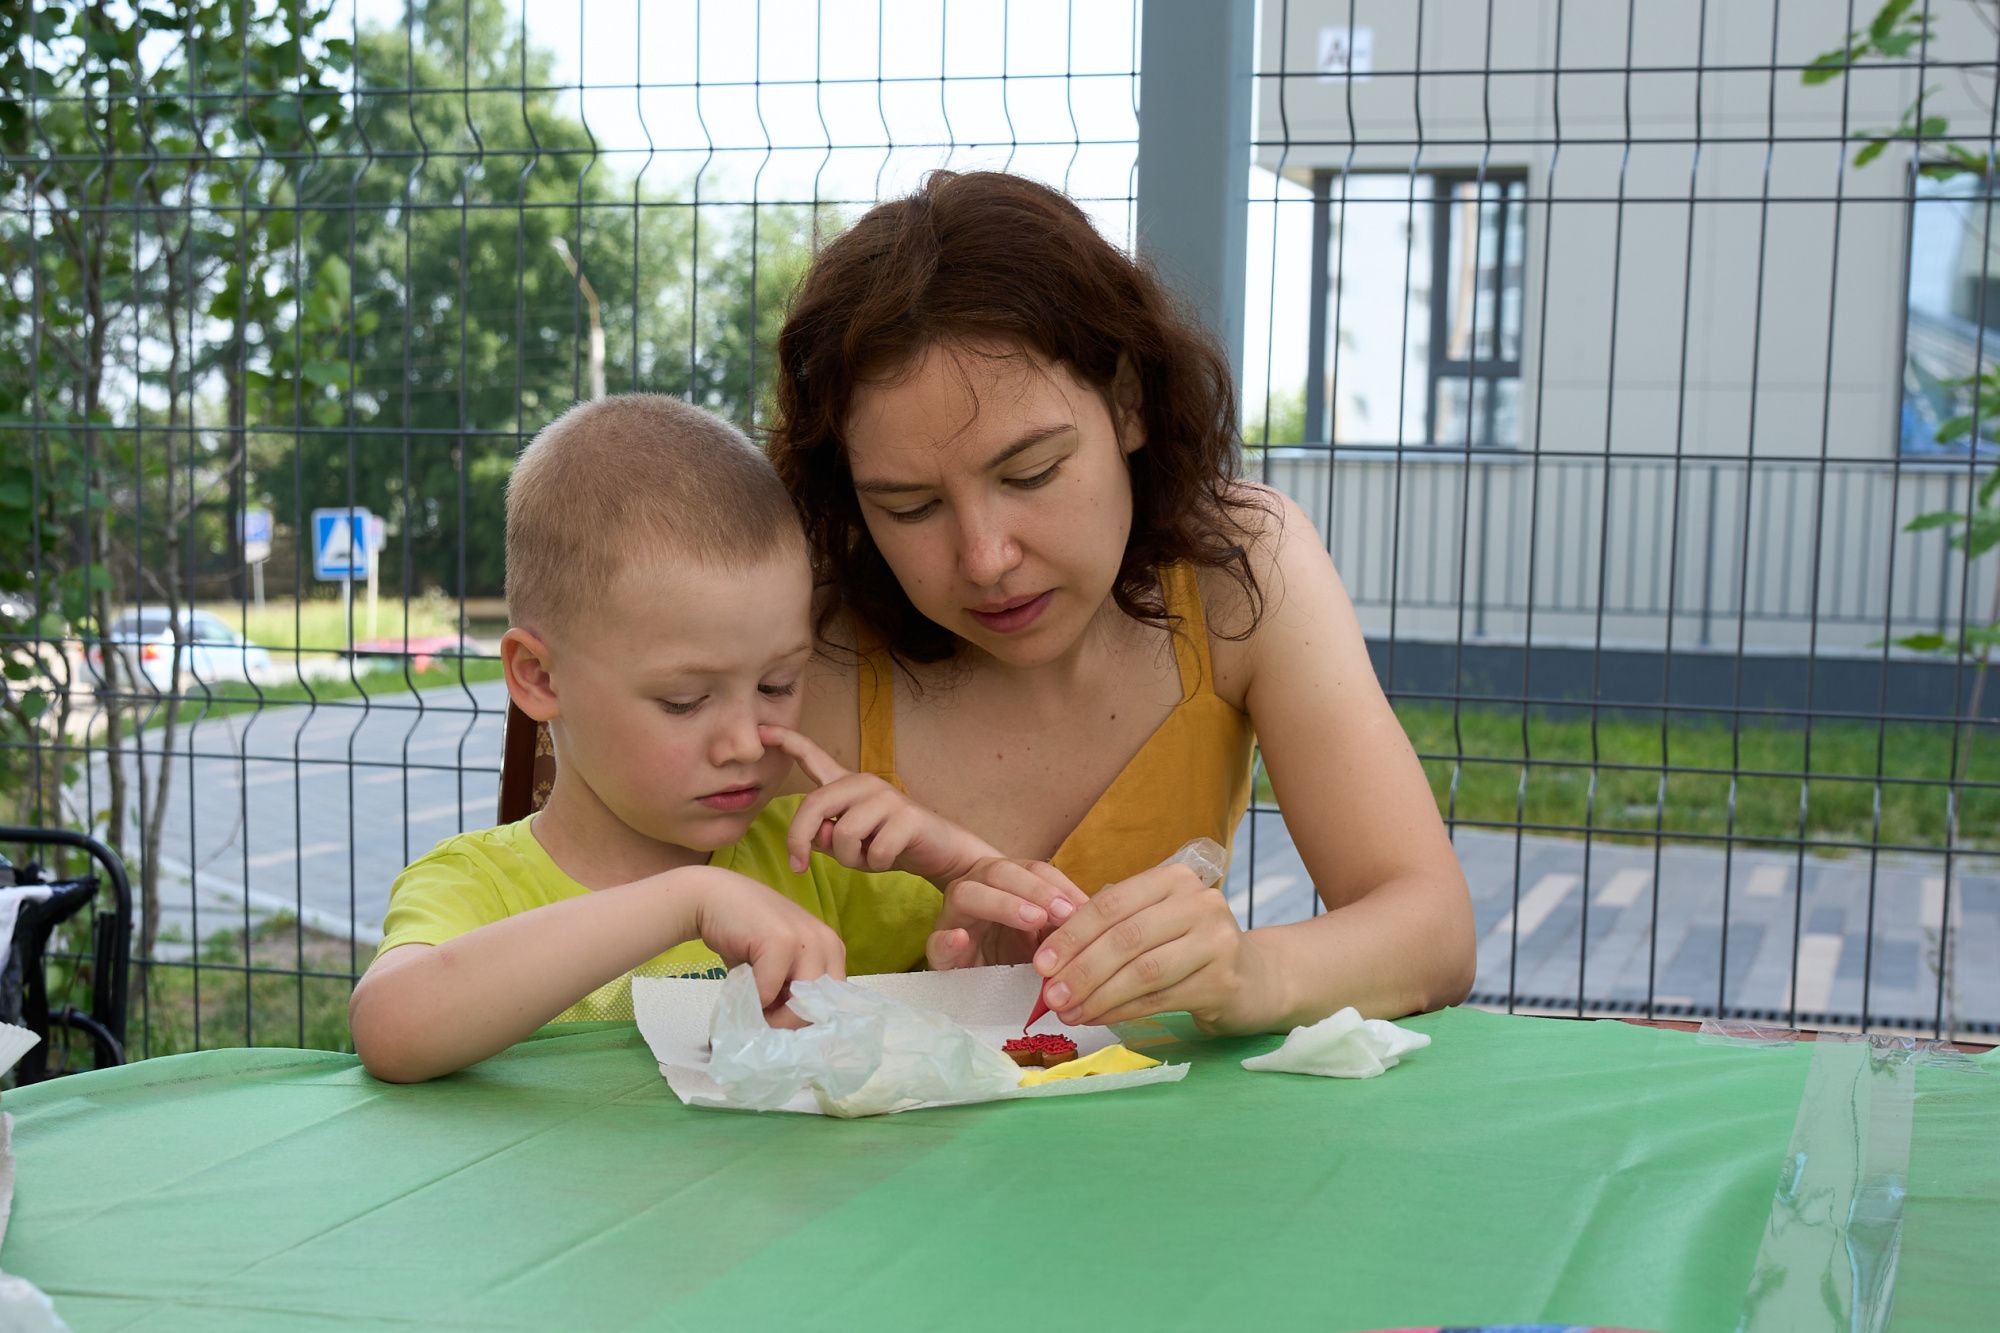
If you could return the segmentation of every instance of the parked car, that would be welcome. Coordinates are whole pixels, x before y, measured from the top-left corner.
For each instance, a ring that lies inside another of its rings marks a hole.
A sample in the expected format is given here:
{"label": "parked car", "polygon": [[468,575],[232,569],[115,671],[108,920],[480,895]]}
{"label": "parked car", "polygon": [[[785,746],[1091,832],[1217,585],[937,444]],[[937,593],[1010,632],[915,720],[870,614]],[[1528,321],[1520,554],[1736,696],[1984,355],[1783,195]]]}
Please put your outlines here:
{"label": "parked car", "polygon": [[[103,655],[107,645],[119,653],[121,689],[143,680],[153,691],[168,692],[176,637],[174,620],[165,609],[140,607],[116,618],[101,643],[90,645],[85,654],[85,666],[95,688],[104,686]],[[177,616],[181,633],[180,683],[197,685],[247,679],[271,666],[267,648],[250,642],[215,614],[185,608]]]}
{"label": "parked car", "polygon": [[353,646],[357,657],[378,659],[378,666],[397,667],[403,659],[408,659],[412,671],[422,672],[434,664],[437,658],[478,657],[487,655],[483,646],[469,635],[432,635],[434,636],[385,637],[362,641]]}

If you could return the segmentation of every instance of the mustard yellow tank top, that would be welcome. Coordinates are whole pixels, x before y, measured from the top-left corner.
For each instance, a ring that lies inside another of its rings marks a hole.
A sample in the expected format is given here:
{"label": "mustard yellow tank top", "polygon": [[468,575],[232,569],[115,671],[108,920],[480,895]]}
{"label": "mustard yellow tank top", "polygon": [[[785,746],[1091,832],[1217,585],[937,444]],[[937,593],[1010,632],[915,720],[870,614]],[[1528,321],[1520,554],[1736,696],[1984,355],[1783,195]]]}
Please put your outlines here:
{"label": "mustard yellow tank top", "polygon": [[[1183,563],[1161,571],[1168,611],[1180,619],[1172,640],[1184,696],[1065,839],[1050,861],[1088,894],[1158,864],[1191,839],[1206,835],[1228,848],[1249,802],[1254,735],[1248,716],[1215,693],[1208,635],[1195,569]],[[908,792],[896,771],[892,664],[885,649],[876,644],[863,652],[858,672],[859,767]]]}

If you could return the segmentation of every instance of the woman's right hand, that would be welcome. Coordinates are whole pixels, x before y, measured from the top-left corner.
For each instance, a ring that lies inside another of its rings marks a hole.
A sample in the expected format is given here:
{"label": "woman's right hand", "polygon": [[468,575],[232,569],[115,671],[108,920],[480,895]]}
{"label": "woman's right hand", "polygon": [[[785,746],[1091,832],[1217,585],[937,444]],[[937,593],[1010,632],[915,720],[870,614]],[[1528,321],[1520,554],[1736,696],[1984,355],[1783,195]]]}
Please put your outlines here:
{"label": "woman's right hand", "polygon": [[946,888],[943,907],[927,944],[927,958],[932,970],[1030,961],[1042,937],[1088,903],[1089,897],[1055,867],[1045,862],[993,857],[980,861]]}
{"label": "woman's right hand", "polygon": [[766,1019],[773,1027],[800,1027],[803,1022],[786,1006],[793,983],[829,976],[845,980],[845,944],[833,929],[782,894],[741,874],[715,867],[702,867],[694,898],[696,935],[730,967],[747,962],[752,968]]}

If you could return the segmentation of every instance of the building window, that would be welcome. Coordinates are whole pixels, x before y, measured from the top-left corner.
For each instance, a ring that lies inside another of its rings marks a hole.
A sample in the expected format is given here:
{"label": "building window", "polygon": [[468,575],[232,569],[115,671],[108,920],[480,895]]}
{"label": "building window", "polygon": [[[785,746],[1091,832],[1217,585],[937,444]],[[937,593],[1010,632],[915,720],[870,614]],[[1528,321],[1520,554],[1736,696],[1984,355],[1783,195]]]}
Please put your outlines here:
{"label": "building window", "polygon": [[[2000,239],[1995,232],[1995,215],[2000,209],[1991,180],[1967,174],[1939,181],[1920,176],[1911,210],[1909,268],[1900,448],[1905,455],[1965,457],[1972,443],[1969,432],[1945,430],[1946,421],[1972,413],[1972,392],[1963,382],[2000,361]],[[1992,437],[2000,434],[2000,421],[1980,420],[1979,456],[2000,457]]]}
{"label": "building window", "polygon": [[1314,253],[1305,416],[1307,439],[1362,447],[1401,444],[1514,448],[1519,443],[1521,350],[1525,276],[1525,178],[1517,173],[1351,173],[1314,173]]}

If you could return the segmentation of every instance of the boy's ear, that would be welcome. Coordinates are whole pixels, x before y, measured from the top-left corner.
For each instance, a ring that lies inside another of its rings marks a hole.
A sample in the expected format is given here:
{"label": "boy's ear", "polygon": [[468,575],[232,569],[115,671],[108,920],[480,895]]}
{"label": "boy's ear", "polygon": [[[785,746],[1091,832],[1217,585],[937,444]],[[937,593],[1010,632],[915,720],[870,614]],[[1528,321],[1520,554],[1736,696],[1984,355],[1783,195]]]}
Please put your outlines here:
{"label": "boy's ear", "polygon": [[1146,443],[1142,392],[1138,373],[1129,356],[1121,354],[1111,389],[1110,399],[1121,450],[1128,455],[1137,451]]}
{"label": "boy's ear", "polygon": [[547,643],[531,631],[514,626],[506,632],[500,643],[500,651],[507,688],[511,699],[529,717],[539,722],[551,721],[560,713],[559,704],[551,676],[552,657]]}

